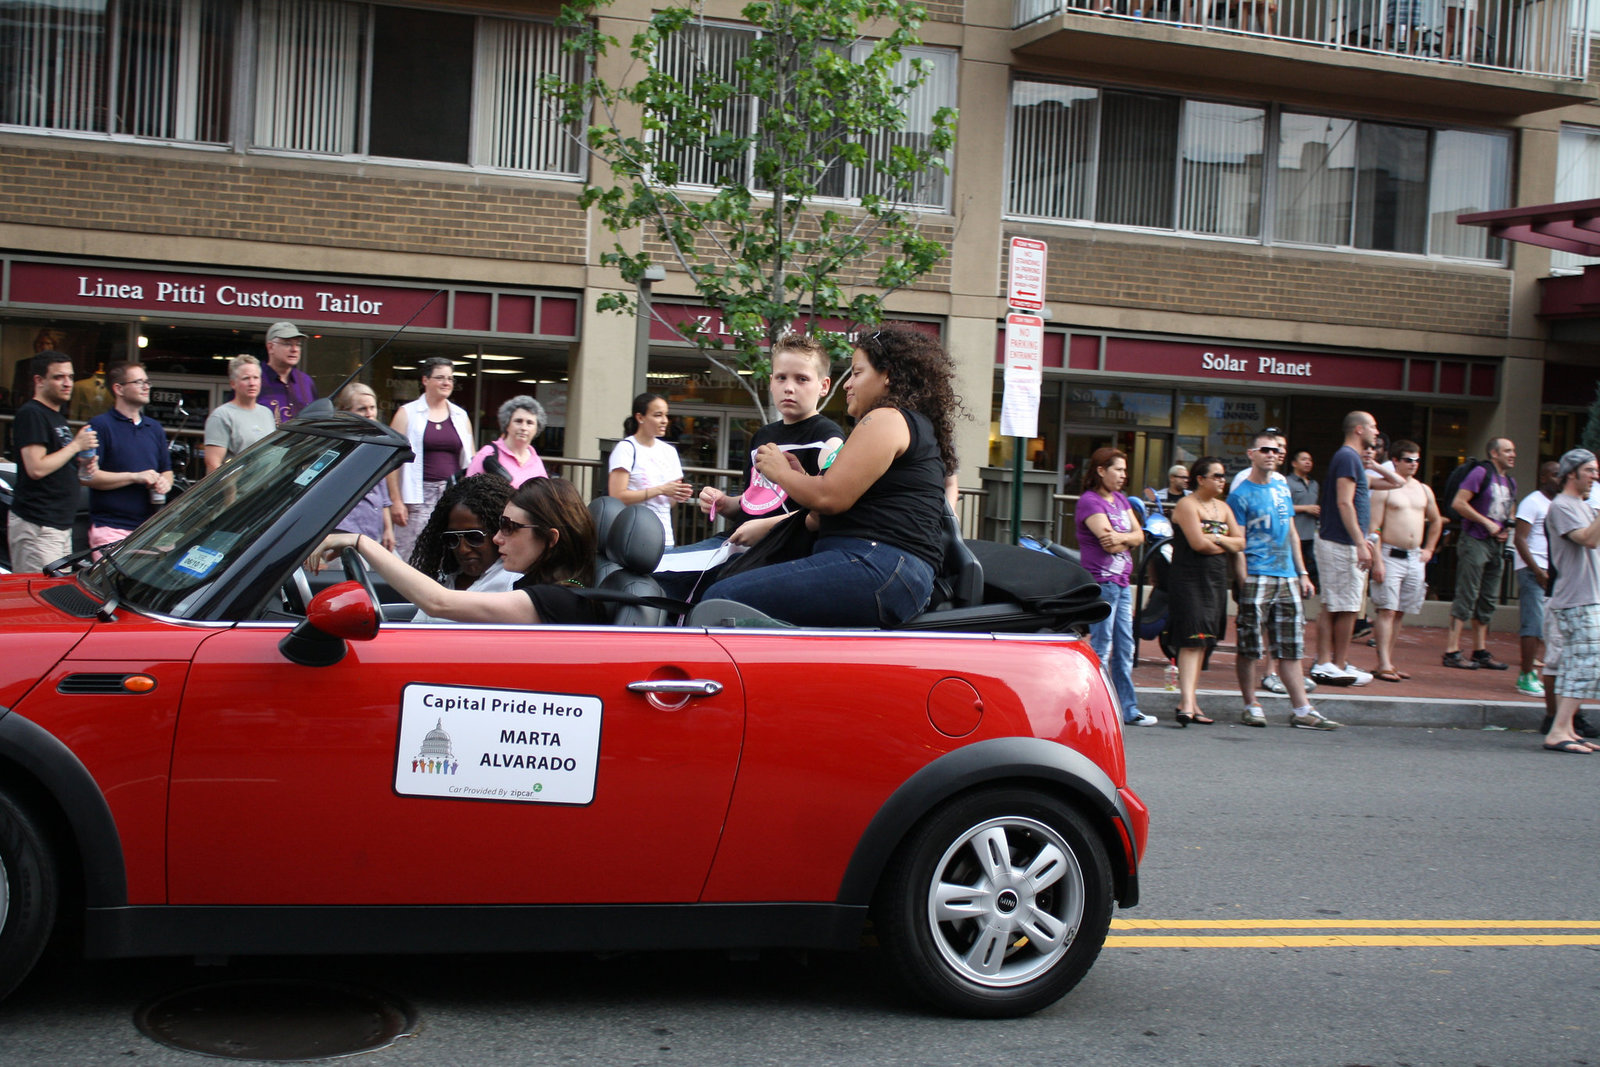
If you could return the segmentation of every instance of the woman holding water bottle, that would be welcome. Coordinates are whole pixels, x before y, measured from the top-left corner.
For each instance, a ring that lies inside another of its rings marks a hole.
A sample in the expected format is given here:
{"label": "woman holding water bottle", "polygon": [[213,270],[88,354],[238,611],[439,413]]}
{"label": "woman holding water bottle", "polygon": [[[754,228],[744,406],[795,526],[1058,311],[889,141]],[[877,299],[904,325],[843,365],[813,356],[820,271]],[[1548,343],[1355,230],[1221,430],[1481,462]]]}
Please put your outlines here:
{"label": "woman holding water bottle", "polygon": [[1127,458],[1124,452],[1110,446],[1095,450],[1086,466],[1084,490],[1075,511],[1081,562],[1100,586],[1102,598],[1112,606],[1110,616],[1091,626],[1090,643],[1111,677],[1126,725],[1153,726],[1157,718],[1140,712],[1131,675],[1135,649],[1130,582],[1133,566],[1133,549],[1144,543],[1144,533],[1126,495],[1121,491],[1127,480]]}

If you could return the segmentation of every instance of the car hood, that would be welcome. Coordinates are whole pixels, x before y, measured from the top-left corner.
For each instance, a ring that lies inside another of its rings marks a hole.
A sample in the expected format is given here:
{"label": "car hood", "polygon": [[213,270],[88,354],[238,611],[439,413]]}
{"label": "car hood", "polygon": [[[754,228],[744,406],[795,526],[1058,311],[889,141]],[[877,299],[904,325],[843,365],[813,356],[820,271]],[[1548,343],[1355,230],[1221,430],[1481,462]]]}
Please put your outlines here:
{"label": "car hood", "polygon": [[70,580],[42,578],[36,575],[0,575],[0,714],[16,704],[65,655],[77,644],[94,623],[93,618],[78,618],[41,600],[37,594],[53,586],[71,585]]}

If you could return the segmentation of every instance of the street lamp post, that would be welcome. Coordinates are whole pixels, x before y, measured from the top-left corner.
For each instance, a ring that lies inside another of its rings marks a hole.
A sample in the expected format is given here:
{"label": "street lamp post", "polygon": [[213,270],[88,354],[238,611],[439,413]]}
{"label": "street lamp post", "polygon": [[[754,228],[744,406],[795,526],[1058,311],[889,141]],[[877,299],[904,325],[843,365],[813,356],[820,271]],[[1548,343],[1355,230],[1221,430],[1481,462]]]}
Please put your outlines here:
{"label": "street lamp post", "polygon": [[638,282],[636,317],[636,335],[634,361],[634,397],[648,391],[648,370],[651,326],[652,288],[655,282],[664,281],[666,274],[665,267],[658,265],[650,265],[643,271]]}

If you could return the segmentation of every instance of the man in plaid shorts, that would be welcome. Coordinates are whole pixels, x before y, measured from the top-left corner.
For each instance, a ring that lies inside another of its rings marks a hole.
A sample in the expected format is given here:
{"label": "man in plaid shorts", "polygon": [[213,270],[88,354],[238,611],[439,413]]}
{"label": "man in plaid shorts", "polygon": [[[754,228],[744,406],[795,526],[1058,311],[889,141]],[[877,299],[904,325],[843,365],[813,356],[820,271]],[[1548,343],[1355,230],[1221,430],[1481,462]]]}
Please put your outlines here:
{"label": "man in plaid shorts", "polygon": [[1251,463],[1249,476],[1237,483],[1227,501],[1246,534],[1246,549],[1234,557],[1237,583],[1236,669],[1244,705],[1240,721],[1249,726],[1265,727],[1265,714],[1254,698],[1261,667],[1269,652],[1279,660],[1279,675],[1294,706],[1288,724],[1302,729],[1333,730],[1340,725],[1321,716],[1310,704],[1306,695],[1302,662],[1304,621],[1302,597],[1314,594],[1293,521],[1293,500],[1286,480],[1270,477],[1283,460],[1283,447],[1275,433],[1258,433],[1248,453]]}

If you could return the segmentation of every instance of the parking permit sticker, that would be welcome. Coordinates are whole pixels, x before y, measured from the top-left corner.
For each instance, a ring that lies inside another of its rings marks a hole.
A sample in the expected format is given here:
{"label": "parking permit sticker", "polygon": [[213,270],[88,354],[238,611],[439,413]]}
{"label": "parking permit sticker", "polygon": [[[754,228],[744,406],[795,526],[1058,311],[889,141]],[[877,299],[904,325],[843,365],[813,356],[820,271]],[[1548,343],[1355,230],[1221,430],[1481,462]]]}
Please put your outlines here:
{"label": "parking permit sticker", "polygon": [[412,683],[403,689],[394,788],[397,793],[410,796],[585,805],[593,800],[597,775],[603,704],[596,696]]}
{"label": "parking permit sticker", "polygon": [[295,485],[303,487],[308,485],[313,481],[331,464],[338,459],[339,452],[331,449],[324,452],[293,480]]}
{"label": "parking permit sticker", "polygon": [[202,545],[197,545],[190,548],[180,560],[174,564],[174,569],[196,577],[204,577],[225,558],[224,552]]}

